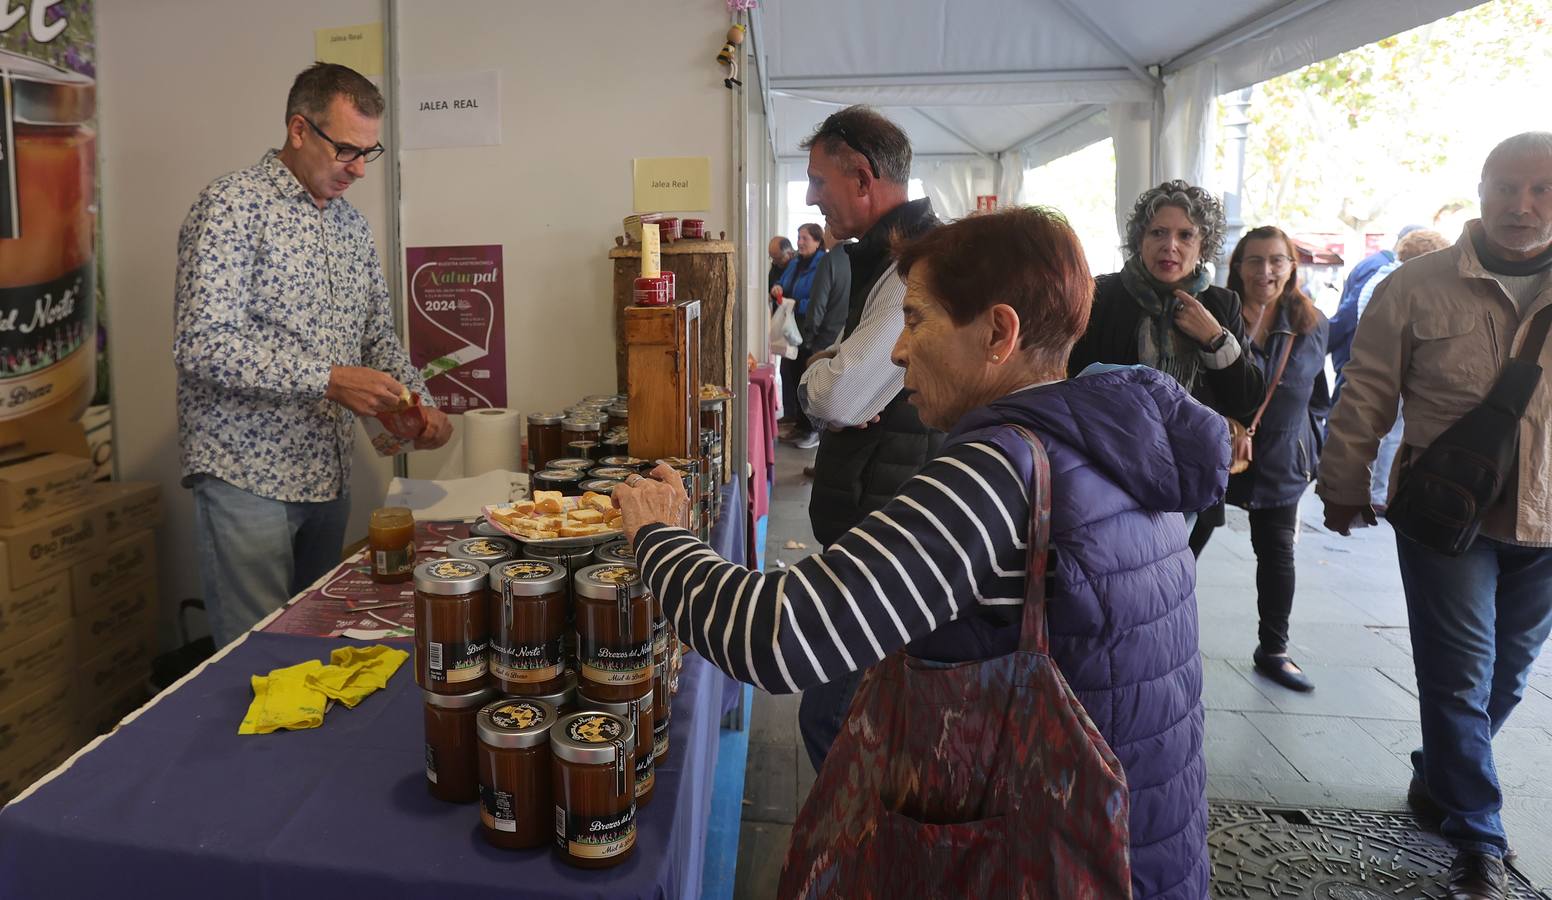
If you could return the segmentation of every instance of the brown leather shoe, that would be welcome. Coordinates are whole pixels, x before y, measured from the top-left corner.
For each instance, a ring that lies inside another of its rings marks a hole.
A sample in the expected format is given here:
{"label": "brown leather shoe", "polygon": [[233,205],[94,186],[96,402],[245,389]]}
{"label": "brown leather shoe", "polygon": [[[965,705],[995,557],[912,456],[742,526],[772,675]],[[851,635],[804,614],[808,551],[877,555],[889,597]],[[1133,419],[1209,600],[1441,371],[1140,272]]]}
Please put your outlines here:
{"label": "brown leather shoe", "polygon": [[1449,871],[1448,880],[1448,900],[1505,900],[1508,880],[1503,860],[1489,854],[1461,851],[1456,857]]}

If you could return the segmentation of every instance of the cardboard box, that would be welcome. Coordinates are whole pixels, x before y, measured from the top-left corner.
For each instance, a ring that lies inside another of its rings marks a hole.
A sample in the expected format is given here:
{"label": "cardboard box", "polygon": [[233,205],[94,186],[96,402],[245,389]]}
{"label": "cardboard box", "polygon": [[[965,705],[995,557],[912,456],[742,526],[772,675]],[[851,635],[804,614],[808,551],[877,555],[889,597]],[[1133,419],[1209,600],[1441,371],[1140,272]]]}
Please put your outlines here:
{"label": "cardboard box", "polygon": [[74,618],[75,659],[84,660],[98,656],[110,645],[143,635],[154,635],[159,599],[156,581],[146,580],[118,591]]}
{"label": "cardboard box", "polygon": [[0,527],[14,527],[38,520],[81,504],[86,501],[94,470],[88,459],[61,453],[41,453],[0,462]]}
{"label": "cardboard box", "polygon": [[0,761],[18,754],[21,748],[32,742],[35,735],[73,726],[79,716],[75,700],[75,683],[68,672],[62,672],[35,691],[0,709]]}
{"label": "cardboard box", "polygon": [[71,673],[75,672],[76,644],[73,622],[65,622],[51,627],[29,639],[20,643],[0,654],[0,709],[5,707],[34,692],[57,676],[60,672]]}
{"label": "cardboard box", "polygon": [[79,727],[73,725],[65,728],[35,735],[11,758],[0,760],[0,803],[8,802],[23,790],[50,772],[67,759],[82,745]]}
{"label": "cardboard box", "polygon": [[62,573],[18,589],[0,586],[0,651],[29,638],[52,626],[69,620],[72,607],[70,575]]}
{"label": "cardboard box", "polygon": [[100,508],[103,525],[103,538],[109,542],[120,540],[135,532],[153,528],[162,523],[159,485],[149,482],[95,482],[88,498],[91,504]]}
{"label": "cardboard box", "polygon": [[79,615],[100,604],[125,587],[156,576],[156,549],[154,533],[148,530],[136,532],[121,540],[106,547],[100,555],[94,555],[72,567],[70,596],[72,610]]}
{"label": "cardboard box", "polygon": [[73,705],[76,710],[84,713],[102,705],[110,696],[122,694],[132,687],[144,692],[159,648],[153,628],[133,631],[122,639],[110,641],[103,645],[93,645],[93,649],[101,649],[88,658],[87,650],[78,646],[78,656],[81,660],[75,673]]}
{"label": "cardboard box", "polygon": [[102,505],[89,504],[25,525],[12,528],[0,528],[0,583],[12,589],[18,589],[64,571],[104,546],[102,516]]}
{"label": "cardboard box", "polygon": [[142,683],[132,686],[106,698],[106,700],[80,715],[77,722],[77,738],[82,746],[98,736],[112,732],[123,719],[146,703],[151,697]]}

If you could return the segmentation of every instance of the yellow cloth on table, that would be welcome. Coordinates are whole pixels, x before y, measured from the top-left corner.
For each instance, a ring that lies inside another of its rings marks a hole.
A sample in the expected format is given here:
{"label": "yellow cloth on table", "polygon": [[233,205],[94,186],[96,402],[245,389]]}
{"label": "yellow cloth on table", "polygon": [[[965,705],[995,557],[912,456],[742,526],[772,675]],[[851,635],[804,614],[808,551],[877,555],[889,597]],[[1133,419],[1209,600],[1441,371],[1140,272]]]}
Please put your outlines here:
{"label": "yellow cloth on table", "polygon": [[266,676],[252,676],[254,699],[239,729],[239,734],[268,734],[280,729],[298,730],[319,727],[331,698],[353,707],[370,694],[386,686],[388,680],[409,656],[405,651],[380,645],[364,648],[350,646],[332,650],[330,666],[316,659],[272,671]]}
{"label": "yellow cloth on table", "polygon": [[386,686],[388,680],[408,657],[408,652],[380,645],[369,647],[348,646],[334,649],[331,654],[331,665],[324,666],[306,676],[308,685],[352,708],[368,695]]}
{"label": "yellow cloth on table", "polygon": [[322,692],[308,684],[308,675],[324,667],[319,660],[309,660],[296,665],[273,670],[266,676],[251,676],[254,699],[239,729],[239,734],[268,734],[280,729],[297,730],[316,727],[322,724],[327,698]]}

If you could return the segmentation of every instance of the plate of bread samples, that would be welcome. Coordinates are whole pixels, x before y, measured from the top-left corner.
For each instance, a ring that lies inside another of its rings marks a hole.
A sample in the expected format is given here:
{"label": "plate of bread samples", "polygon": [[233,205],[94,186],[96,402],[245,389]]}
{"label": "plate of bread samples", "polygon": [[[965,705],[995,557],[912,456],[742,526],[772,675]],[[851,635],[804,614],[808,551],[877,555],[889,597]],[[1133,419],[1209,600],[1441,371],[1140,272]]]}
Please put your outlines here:
{"label": "plate of bread samples", "polygon": [[560,491],[534,491],[532,498],[505,505],[487,506],[483,509],[484,517],[490,524],[525,544],[577,545],[603,543],[617,539],[622,535],[621,514],[608,495],[590,492],[577,496],[563,496]]}

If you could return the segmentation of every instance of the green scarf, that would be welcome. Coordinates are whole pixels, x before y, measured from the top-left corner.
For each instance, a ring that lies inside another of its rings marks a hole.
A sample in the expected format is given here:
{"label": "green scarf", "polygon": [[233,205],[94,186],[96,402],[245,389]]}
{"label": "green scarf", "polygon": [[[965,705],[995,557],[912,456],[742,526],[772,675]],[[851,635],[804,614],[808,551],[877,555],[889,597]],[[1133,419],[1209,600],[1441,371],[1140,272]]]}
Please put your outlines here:
{"label": "green scarf", "polygon": [[1174,326],[1173,312],[1178,302],[1173,293],[1177,287],[1197,296],[1210,285],[1210,280],[1205,267],[1200,265],[1183,284],[1165,286],[1149,273],[1140,259],[1134,256],[1125,261],[1121,274],[1122,285],[1144,313],[1138,328],[1138,361],[1171,376],[1188,392],[1194,392],[1201,368],[1200,348],[1195,341]]}

